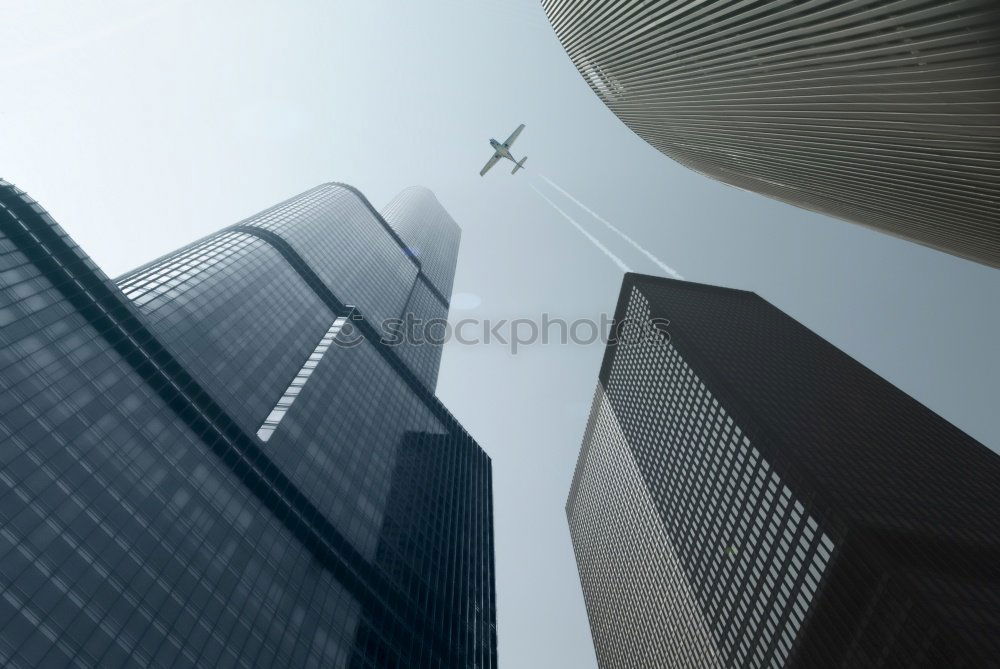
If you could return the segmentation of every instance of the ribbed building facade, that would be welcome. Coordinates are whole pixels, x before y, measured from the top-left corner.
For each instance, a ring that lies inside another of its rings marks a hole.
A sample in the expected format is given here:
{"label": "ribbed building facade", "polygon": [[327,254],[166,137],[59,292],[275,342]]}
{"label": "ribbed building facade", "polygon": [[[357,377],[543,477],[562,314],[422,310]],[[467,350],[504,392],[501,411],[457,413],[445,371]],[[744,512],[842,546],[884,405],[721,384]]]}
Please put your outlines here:
{"label": "ribbed building facade", "polygon": [[1000,6],[992,0],[880,0],[873,2],[789,2],[785,1],[696,3],[673,0],[541,0],[553,26],[574,64],[597,94],[622,121],[647,142],[681,164],[729,184],[850,221],[985,264],[1000,268]]}
{"label": "ribbed building facade", "polygon": [[[0,528],[0,664],[11,667],[66,666],[96,667],[263,666],[326,667],[496,667],[491,470],[489,458],[433,394],[440,348],[389,341],[386,325],[410,313],[421,319],[446,317],[461,231],[431,194],[422,188],[405,191],[384,218],[352,187],[326,183],[112,281],[103,274],[36,202],[9,184],[0,182]],[[449,241],[416,256],[424,234]]]}
{"label": "ribbed building facade", "polygon": [[1000,656],[1000,578],[1000,457],[751,292],[627,274],[614,318],[618,340],[608,346],[567,504],[567,516],[599,665],[604,669],[632,667],[995,667]]}

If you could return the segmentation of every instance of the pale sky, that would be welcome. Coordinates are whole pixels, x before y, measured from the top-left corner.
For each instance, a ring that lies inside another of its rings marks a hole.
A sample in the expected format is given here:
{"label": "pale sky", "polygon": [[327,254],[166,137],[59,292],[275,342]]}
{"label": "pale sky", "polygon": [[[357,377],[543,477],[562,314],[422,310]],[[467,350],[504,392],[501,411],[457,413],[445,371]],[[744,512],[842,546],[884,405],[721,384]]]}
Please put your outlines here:
{"label": "pale sky", "polygon": [[[688,279],[753,290],[995,450],[1000,450],[997,399],[1000,395],[1000,272],[727,186],[680,167],[636,137],[603,106],[567,59],[536,0],[215,1],[36,0],[0,6],[0,62],[5,63],[0,104],[0,175],[35,196],[110,276],[120,273],[321,182],[342,181],[360,188],[378,208],[408,184],[430,187],[464,230],[454,292],[463,294],[451,318],[594,318],[613,310],[623,270],[530,188],[534,186],[631,270],[661,274],[665,271],[541,178],[542,174]],[[594,667],[595,661],[563,509],[603,351],[599,345],[534,346],[511,356],[505,347],[452,345],[445,350],[438,394],[493,458],[500,661],[503,667]],[[530,156],[526,170],[511,178],[508,162],[481,179],[477,172],[490,154],[488,138],[503,139],[521,121],[527,124],[514,153]]]}

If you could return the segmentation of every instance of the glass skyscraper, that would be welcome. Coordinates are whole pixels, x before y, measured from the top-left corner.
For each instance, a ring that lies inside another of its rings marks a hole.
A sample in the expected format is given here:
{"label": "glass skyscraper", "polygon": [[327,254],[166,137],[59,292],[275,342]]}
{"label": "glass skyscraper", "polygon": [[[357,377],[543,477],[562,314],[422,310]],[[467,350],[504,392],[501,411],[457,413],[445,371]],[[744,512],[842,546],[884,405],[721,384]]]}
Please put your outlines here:
{"label": "glass skyscraper", "polygon": [[994,667],[1000,654],[1000,457],[753,293],[627,273],[614,317],[618,341],[608,346],[567,504],[567,517],[600,667]]}
{"label": "glass skyscraper", "polygon": [[541,0],[553,27],[576,68],[603,102],[634,132],[673,160],[720,181],[996,267],[1000,267],[1000,5],[994,0],[935,2],[931,0],[791,1],[782,0],[693,2],[673,0]]}
{"label": "glass skyscraper", "polygon": [[12,185],[0,181],[0,641],[0,663],[9,667],[78,666],[496,667],[491,461],[433,394],[441,347],[393,338],[394,320],[446,318],[461,231],[428,190],[407,189],[380,214],[352,187],[326,183],[112,281],[108,279],[36,202]]}

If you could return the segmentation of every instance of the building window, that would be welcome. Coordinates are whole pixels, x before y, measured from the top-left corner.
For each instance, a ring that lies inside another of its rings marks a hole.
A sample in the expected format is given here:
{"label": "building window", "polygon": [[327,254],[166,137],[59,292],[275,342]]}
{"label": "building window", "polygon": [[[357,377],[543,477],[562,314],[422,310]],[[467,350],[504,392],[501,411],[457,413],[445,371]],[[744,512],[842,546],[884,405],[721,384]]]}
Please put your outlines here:
{"label": "building window", "polygon": [[347,316],[341,316],[335,320],[278,401],[257,432],[257,436],[264,442],[268,441],[313,372],[333,342],[347,320]]}

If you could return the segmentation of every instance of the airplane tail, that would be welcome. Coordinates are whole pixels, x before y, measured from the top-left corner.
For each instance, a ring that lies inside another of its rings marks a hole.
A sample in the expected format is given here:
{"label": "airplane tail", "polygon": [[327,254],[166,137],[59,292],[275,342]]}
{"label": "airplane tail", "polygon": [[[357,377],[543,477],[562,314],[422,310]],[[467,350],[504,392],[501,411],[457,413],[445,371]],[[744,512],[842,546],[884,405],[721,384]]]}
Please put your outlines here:
{"label": "airplane tail", "polygon": [[515,174],[519,170],[524,168],[524,165],[528,157],[526,156],[517,162],[512,171],[511,174]]}

